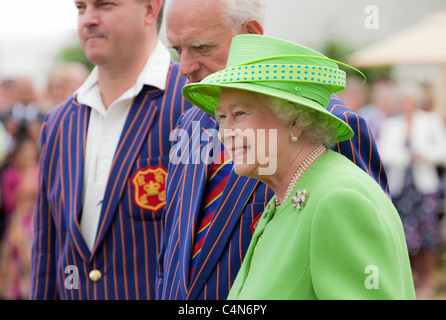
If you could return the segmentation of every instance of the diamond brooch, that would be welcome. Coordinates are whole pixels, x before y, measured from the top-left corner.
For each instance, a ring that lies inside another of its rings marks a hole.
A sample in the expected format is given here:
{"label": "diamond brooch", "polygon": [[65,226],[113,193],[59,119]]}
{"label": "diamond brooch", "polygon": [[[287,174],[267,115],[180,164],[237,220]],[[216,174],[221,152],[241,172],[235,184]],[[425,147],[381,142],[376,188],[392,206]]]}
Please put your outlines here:
{"label": "diamond brooch", "polygon": [[296,208],[297,212],[298,211],[305,206],[306,200],[309,196],[310,195],[306,192],[308,191],[304,189],[305,190],[300,190],[296,191],[296,194],[291,198],[291,202],[292,206]]}

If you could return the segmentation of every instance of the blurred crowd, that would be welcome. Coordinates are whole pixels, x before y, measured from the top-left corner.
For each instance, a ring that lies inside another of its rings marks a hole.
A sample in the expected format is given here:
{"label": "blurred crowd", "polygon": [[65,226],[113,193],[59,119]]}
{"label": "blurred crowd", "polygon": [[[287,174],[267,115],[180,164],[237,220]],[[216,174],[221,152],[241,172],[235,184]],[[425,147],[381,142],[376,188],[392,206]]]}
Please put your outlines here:
{"label": "blurred crowd", "polygon": [[396,83],[386,78],[381,78],[368,85],[362,85],[363,79],[351,78],[348,82],[346,91],[340,93],[341,98],[353,110],[364,118],[374,135],[387,174],[392,200],[402,219],[411,262],[417,299],[429,299],[434,297],[439,285],[436,279],[436,273],[441,257],[443,244],[445,240],[443,216],[445,211],[445,198],[446,134],[445,119],[434,109],[432,85],[407,82]]}
{"label": "blurred crowd", "polygon": [[[433,297],[437,288],[435,274],[444,240],[442,228],[445,205],[446,129],[442,117],[433,110],[431,94],[428,86],[395,83],[385,78],[377,80],[370,84],[363,84],[361,79],[351,78],[346,90],[338,95],[351,109],[364,117],[376,140],[388,176],[392,200],[399,212],[403,222],[413,270],[417,297]],[[29,288],[30,254],[32,238],[32,217],[37,201],[38,163],[40,126],[46,113],[67,98],[81,85],[88,75],[88,70],[82,65],[73,63],[55,66],[49,74],[46,88],[41,91],[37,90],[30,78],[5,79],[0,84],[0,299],[27,299]]]}
{"label": "blurred crowd", "polygon": [[40,129],[43,119],[46,113],[69,97],[84,81],[88,75],[88,69],[83,65],[75,63],[55,65],[48,75],[45,88],[38,90],[32,79],[25,77],[5,79],[0,82],[0,299],[27,299],[29,292],[30,255],[32,239],[32,217],[37,202],[38,168]]}

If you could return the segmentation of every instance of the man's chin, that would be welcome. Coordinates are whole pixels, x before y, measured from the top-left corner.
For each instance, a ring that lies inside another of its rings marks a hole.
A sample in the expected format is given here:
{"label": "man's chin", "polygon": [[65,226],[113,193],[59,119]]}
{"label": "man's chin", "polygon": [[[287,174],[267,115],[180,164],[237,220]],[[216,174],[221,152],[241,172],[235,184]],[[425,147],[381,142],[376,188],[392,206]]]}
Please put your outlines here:
{"label": "man's chin", "polygon": [[105,60],[103,55],[98,52],[90,52],[86,51],[86,54],[85,54],[88,61],[95,65],[101,65],[103,62]]}

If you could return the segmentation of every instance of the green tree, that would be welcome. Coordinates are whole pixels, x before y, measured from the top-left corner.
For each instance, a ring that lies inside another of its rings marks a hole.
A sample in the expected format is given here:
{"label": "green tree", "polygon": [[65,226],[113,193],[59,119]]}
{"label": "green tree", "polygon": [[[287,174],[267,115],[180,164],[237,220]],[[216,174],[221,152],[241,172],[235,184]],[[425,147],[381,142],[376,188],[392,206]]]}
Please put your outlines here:
{"label": "green tree", "polygon": [[[321,52],[328,57],[335,60],[346,63],[349,56],[354,52],[354,48],[348,41],[341,39],[334,39],[332,38],[325,42]],[[360,70],[366,77],[368,83],[373,83],[375,79],[384,78],[391,78],[392,68],[390,67],[374,67],[372,68],[361,68]],[[347,73],[347,77],[352,76],[360,76],[358,73],[351,69],[347,68],[344,68],[340,67]]]}
{"label": "green tree", "polygon": [[56,56],[55,60],[59,63],[67,63],[76,62],[84,64],[90,71],[94,68],[94,64],[87,60],[86,56],[80,44],[78,42],[77,44],[69,45],[61,49],[59,53]]}

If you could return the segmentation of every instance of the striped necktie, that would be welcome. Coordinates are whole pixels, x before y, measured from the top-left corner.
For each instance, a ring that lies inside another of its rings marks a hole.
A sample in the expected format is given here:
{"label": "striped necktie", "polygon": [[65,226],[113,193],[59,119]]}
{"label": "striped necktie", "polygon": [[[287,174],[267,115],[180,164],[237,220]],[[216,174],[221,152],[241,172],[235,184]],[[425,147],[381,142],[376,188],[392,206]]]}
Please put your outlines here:
{"label": "striped necktie", "polygon": [[192,255],[190,273],[191,279],[194,272],[203,243],[207,235],[207,233],[212,222],[220,197],[229,178],[232,168],[232,161],[227,151],[221,146],[222,150],[212,166],[206,188],[207,192],[199,217],[198,226],[196,230]]}

